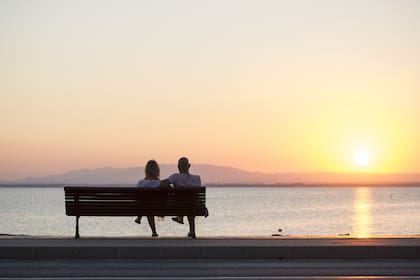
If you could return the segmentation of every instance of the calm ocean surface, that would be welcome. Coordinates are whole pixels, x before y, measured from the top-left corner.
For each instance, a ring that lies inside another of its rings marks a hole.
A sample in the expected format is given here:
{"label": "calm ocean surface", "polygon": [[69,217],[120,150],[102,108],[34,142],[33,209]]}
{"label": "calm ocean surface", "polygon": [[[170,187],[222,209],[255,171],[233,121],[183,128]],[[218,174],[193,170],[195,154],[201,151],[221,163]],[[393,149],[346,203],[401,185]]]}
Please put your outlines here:
{"label": "calm ocean surface", "polygon": [[[209,218],[197,217],[197,235],[202,236],[269,236],[273,234],[294,235],[331,235],[348,234],[363,237],[371,235],[420,235],[420,187],[281,187],[253,187],[235,188],[207,187],[207,204],[210,214]],[[63,188],[0,188],[0,234],[56,236],[73,236],[75,228],[75,217],[66,217],[65,213]],[[80,236],[150,236],[150,230],[145,217],[140,226],[134,223],[134,217],[80,217]],[[185,225],[175,224],[167,216],[164,221],[157,220],[157,228],[160,236],[186,236],[188,229],[187,221]]]}

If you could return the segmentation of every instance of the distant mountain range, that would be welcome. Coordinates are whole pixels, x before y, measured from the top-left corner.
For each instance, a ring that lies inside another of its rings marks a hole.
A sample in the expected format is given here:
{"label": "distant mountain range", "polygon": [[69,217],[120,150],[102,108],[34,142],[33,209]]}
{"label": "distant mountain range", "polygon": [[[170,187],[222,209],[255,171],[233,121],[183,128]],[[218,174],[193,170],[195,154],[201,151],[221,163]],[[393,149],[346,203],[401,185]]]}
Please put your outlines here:
{"label": "distant mountain range", "polygon": [[[190,173],[201,175],[203,184],[304,184],[383,184],[402,183],[406,184],[420,182],[420,173],[385,174],[367,173],[273,173],[253,172],[242,170],[236,168],[202,164],[194,164]],[[4,182],[2,183],[25,184],[136,184],[138,180],[144,177],[144,167],[119,168],[107,167],[101,168],[76,170],[60,174],[41,177],[28,177],[24,179],[15,181]],[[161,164],[161,178],[166,178],[171,174],[177,172],[177,165],[169,164]]]}

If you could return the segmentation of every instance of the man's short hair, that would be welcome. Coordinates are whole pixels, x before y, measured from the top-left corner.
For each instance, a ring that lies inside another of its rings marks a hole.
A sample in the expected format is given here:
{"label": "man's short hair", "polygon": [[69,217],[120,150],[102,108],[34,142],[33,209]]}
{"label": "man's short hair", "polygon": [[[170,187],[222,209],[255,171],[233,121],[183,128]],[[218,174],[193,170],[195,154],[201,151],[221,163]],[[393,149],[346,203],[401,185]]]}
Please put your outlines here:
{"label": "man's short hair", "polygon": [[181,157],[178,161],[178,168],[182,170],[188,170],[190,166],[188,158],[185,157]]}

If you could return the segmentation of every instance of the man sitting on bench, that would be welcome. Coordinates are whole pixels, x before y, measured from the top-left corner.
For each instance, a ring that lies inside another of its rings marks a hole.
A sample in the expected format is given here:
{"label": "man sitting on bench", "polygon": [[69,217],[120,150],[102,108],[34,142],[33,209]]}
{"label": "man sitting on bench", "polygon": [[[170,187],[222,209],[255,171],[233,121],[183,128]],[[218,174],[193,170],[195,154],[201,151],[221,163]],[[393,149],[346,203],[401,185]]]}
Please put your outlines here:
{"label": "man sitting on bench", "polygon": [[[162,185],[172,185],[176,188],[180,187],[201,186],[201,180],[200,176],[189,174],[189,170],[191,166],[187,157],[181,157],[178,161],[178,167],[179,173],[175,173],[170,176],[166,179],[162,181]],[[172,217],[172,220],[184,225],[183,216]],[[188,236],[190,236],[193,234],[189,231]],[[189,218],[189,222],[191,225],[190,217]]]}

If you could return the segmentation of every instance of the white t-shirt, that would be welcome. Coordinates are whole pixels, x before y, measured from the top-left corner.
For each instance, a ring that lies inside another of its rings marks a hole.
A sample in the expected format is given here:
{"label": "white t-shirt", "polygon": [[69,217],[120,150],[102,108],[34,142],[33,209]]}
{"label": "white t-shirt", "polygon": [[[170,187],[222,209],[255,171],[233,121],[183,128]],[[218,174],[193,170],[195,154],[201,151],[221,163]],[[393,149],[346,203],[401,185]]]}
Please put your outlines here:
{"label": "white t-shirt", "polygon": [[175,187],[182,186],[201,186],[201,180],[200,176],[196,175],[181,173],[175,173],[168,177],[168,179]]}
{"label": "white t-shirt", "polygon": [[162,182],[158,179],[143,179],[138,182],[137,187],[142,188],[159,188],[160,186],[160,182]]}

